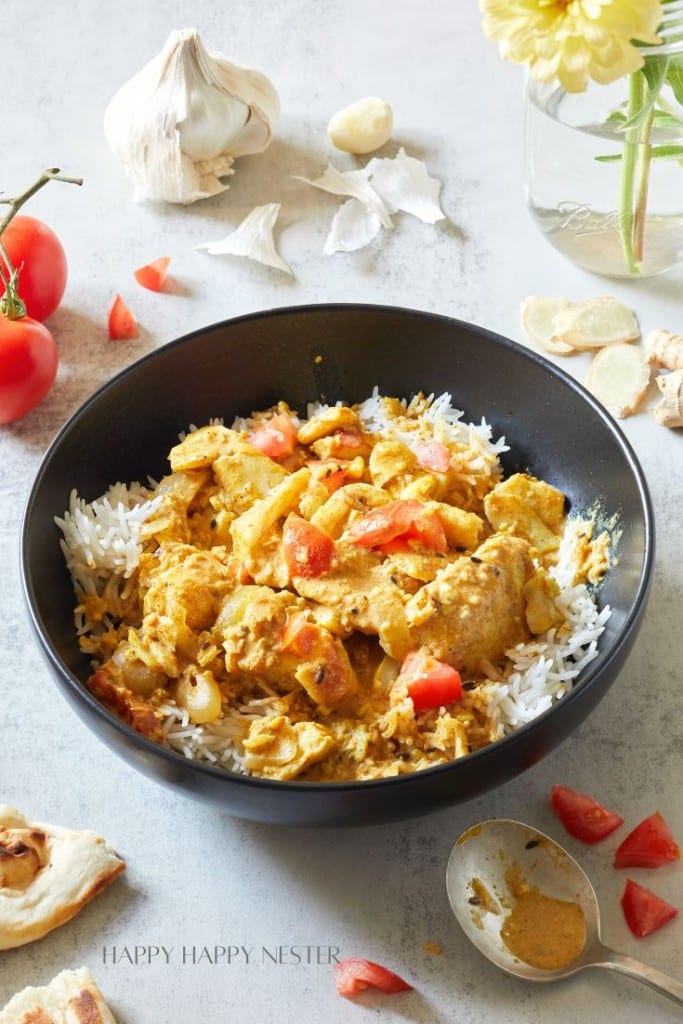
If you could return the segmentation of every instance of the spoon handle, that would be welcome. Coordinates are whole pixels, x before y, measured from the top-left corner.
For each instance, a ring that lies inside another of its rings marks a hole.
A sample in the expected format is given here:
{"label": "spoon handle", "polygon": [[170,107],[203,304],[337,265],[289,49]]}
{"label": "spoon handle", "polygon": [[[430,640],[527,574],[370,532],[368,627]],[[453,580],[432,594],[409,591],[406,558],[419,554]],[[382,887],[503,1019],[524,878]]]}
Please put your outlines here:
{"label": "spoon handle", "polygon": [[660,993],[683,1005],[683,984],[662,972],[631,957],[609,949],[605,949],[606,958],[595,962],[594,966],[599,966],[614,970],[643,983]]}

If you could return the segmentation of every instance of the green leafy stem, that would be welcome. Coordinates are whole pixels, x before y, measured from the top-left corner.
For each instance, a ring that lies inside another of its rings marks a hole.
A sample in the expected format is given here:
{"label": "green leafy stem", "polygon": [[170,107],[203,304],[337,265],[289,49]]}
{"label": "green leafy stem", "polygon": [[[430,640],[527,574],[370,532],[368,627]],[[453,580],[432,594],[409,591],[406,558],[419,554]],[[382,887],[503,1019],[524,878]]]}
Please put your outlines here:
{"label": "green leafy stem", "polygon": [[683,121],[662,107],[661,95],[664,85],[669,85],[678,104],[683,105],[683,54],[672,56],[651,55],[645,58],[643,68],[629,76],[629,93],[625,112],[617,111],[609,120],[617,122],[617,130],[625,137],[622,152],[614,156],[597,157],[602,162],[621,160],[619,204],[619,226],[622,249],[628,271],[633,274],[641,273],[644,259],[645,230],[651,162],[655,159],[683,158],[683,145],[654,145],[652,141],[653,129],[659,127],[683,127]]}

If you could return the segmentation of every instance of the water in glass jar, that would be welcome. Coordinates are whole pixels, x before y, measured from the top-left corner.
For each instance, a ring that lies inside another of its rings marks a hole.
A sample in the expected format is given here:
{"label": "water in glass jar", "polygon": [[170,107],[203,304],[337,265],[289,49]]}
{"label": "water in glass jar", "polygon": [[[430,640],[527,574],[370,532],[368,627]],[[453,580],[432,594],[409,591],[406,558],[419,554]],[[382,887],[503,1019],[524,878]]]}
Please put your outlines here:
{"label": "water in glass jar", "polygon": [[[528,205],[536,222],[551,244],[576,264],[596,273],[616,277],[630,277],[621,246],[619,205],[621,163],[625,142],[609,119],[609,102],[619,105],[605,91],[600,97],[603,109],[593,111],[592,119],[586,119],[585,97],[541,91],[539,97],[530,92],[527,102],[525,180]],[[650,166],[641,276],[653,276],[683,262],[683,159],[652,159]],[[652,139],[653,146],[683,146],[683,125],[656,132]]]}

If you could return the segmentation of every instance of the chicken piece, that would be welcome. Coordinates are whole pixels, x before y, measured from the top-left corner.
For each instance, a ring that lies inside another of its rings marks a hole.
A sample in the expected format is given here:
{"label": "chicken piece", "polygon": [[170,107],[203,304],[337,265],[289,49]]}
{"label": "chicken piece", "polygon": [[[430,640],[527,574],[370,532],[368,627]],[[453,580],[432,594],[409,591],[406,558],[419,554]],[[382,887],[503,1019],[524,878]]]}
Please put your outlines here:
{"label": "chicken piece", "polygon": [[418,467],[417,457],[409,447],[399,440],[391,439],[378,441],[375,445],[370,456],[368,466],[372,482],[377,487],[384,488],[391,483],[399,486],[414,474]]}
{"label": "chicken piece", "polygon": [[432,554],[407,551],[405,552],[393,552],[388,556],[384,565],[391,577],[400,578],[403,591],[410,594],[415,593],[421,584],[431,582],[444,567],[446,556],[442,554]]}
{"label": "chicken piece", "polygon": [[349,460],[359,459],[365,468],[365,460],[371,453],[372,447],[364,437],[355,431],[346,429],[336,432],[328,436],[320,438],[311,444],[310,448],[320,460],[340,459]]}
{"label": "chicken piece", "polygon": [[441,500],[446,496],[452,474],[432,472],[422,467],[415,453],[404,443],[395,439],[378,441],[372,451],[368,464],[371,479],[376,486],[385,488],[390,496],[403,499],[412,498],[424,501],[432,499]]}
{"label": "chicken piece", "polygon": [[424,646],[437,658],[468,674],[477,674],[483,660],[495,663],[500,662],[507,650],[529,637],[525,617],[524,587],[534,571],[527,541],[518,538],[498,535],[487,539],[472,556],[464,556],[446,565],[433,582],[427,584],[408,601],[406,609],[408,626],[413,640],[412,651]]}
{"label": "chicken piece", "polygon": [[296,590],[301,596],[318,603],[325,608],[332,608],[339,629],[348,635],[357,630],[365,634],[378,636],[380,644],[385,652],[400,660],[411,650],[411,640],[406,621],[404,597],[396,579],[392,579],[390,564],[383,564],[379,556],[350,544],[338,544],[336,557],[329,571],[322,576],[296,579]]}
{"label": "chicken piece", "polygon": [[253,720],[244,743],[246,754],[244,762],[247,769],[257,776],[287,781],[296,778],[310,766],[322,760],[336,749],[336,742],[323,726],[312,722],[291,723],[286,715]]}
{"label": "chicken piece", "polygon": [[236,587],[234,591],[225,597],[214,624],[212,634],[216,642],[222,645],[226,653],[225,660],[228,672],[242,671],[255,674],[277,683],[289,674],[283,671],[280,648],[282,636],[288,617],[302,611],[305,606],[303,601],[289,591],[276,591],[267,586],[245,585]]}
{"label": "chicken piece", "polygon": [[223,507],[230,510],[234,517],[239,516],[251,506],[256,500],[264,498],[287,476],[286,470],[276,462],[246,442],[239,442],[231,453],[219,456],[213,464],[214,474],[223,491],[222,498]]}
{"label": "chicken piece", "polygon": [[525,473],[517,473],[498,484],[491,493],[499,495],[514,495],[531,507],[548,528],[554,532],[560,532],[564,523],[566,497],[560,490],[545,482]]}
{"label": "chicken piece", "polygon": [[163,478],[155,489],[155,498],[159,499],[154,509],[141,525],[140,536],[142,540],[153,538],[158,542],[175,541],[188,544],[192,536],[188,520],[188,510],[201,490],[211,478],[207,471],[195,472],[175,472]]}
{"label": "chicken piece", "polygon": [[174,472],[182,472],[211,466],[218,457],[235,451],[237,444],[245,444],[239,433],[220,425],[210,425],[191,432],[179,444],[172,448],[169,454],[169,459],[171,467]]}
{"label": "chicken piece", "polygon": [[362,513],[389,502],[390,498],[388,494],[379,488],[363,483],[347,484],[336,490],[311,518],[311,522],[329,535],[332,539],[337,540],[343,533],[353,512],[356,511]]}
{"label": "chicken piece", "polygon": [[321,438],[330,436],[337,431],[348,431],[362,433],[362,426],[356,413],[346,405],[328,407],[318,413],[302,424],[297,433],[297,439],[300,444],[309,445]]}
{"label": "chicken piece", "polygon": [[276,592],[267,587],[245,586],[237,589],[224,603],[213,632],[222,639],[228,672],[241,671],[256,675],[282,690],[290,691],[300,685],[324,713],[355,696],[358,690],[358,680],[341,640],[319,624],[309,621],[303,601],[287,591]]}
{"label": "chicken piece", "polygon": [[553,553],[558,550],[564,519],[565,496],[559,490],[526,474],[516,474],[495,487],[484,499],[485,513],[494,530],[511,534],[526,539],[541,556]]}
{"label": "chicken piece", "polygon": [[[161,671],[172,677],[177,674],[176,653],[183,653],[190,656],[194,653],[197,634],[213,625],[222,598],[234,585],[234,579],[229,567],[218,558],[213,551],[203,551],[184,544],[164,544],[153,554],[144,555],[140,562],[140,589],[143,596],[143,623],[138,635],[131,629],[129,640],[133,641],[137,656],[142,658],[150,667]],[[151,656],[148,661],[144,656],[145,648]]]}
{"label": "chicken piece", "polygon": [[561,591],[556,581],[541,567],[525,585],[524,590],[524,595],[526,602],[526,619],[530,632],[537,635],[541,634],[552,628],[560,625],[565,621],[565,617],[557,606],[555,600]]}
{"label": "chicken piece", "polygon": [[243,513],[234,520],[230,528],[235,555],[256,582],[267,586],[286,587],[289,582],[289,574],[281,549],[281,532],[276,528],[288,513],[295,510],[310,481],[311,473],[306,467],[286,476],[266,497],[256,501]]}
{"label": "chicken piece", "polygon": [[427,502],[428,506],[436,511],[442,524],[449,547],[468,551],[474,549],[481,540],[485,525],[483,520],[476,514],[442,502]]}

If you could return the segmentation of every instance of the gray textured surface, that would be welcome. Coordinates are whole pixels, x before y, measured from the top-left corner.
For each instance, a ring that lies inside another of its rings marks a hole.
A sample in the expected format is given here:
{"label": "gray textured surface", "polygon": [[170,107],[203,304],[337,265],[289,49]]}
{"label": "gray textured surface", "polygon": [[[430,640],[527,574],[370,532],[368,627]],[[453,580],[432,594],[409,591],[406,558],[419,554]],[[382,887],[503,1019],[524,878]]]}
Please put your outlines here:
{"label": "gray textured surface", "polygon": [[[591,973],[562,985],[536,987],[504,976],[468,947],[448,909],[443,877],[451,843],[466,826],[491,815],[516,816],[565,839],[548,809],[549,786],[558,781],[594,794],[634,823],[658,807],[683,841],[681,641],[682,435],[659,428],[647,411],[623,423],[651,483],[660,539],[651,601],[636,649],[608,697],[568,742],[522,778],[468,805],[407,824],[340,832],[274,830],[237,821],[175,796],[137,775],[98,742],[68,709],[49,678],[30,633],[20,590],[18,544],[22,506],[43,452],[64,419],[104,380],[145,352],[180,334],[231,315],[290,303],[340,300],[396,303],[467,318],[520,340],[519,303],[527,294],[565,294],[574,300],[611,291],[636,310],[644,332],[660,326],[683,330],[680,272],[650,283],[609,283],[576,271],[545,244],[527,216],[521,195],[522,71],[504,64],[481,35],[476,4],[455,0],[344,2],[244,0],[223,6],[206,0],[80,5],[9,0],[0,41],[0,91],[4,98],[0,186],[11,195],[51,163],[86,179],[82,190],[55,183],[34,199],[29,212],[48,221],[63,239],[71,267],[64,305],[50,321],[62,355],[58,382],[46,403],[15,426],[0,428],[0,548],[2,552],[3,623],[0,668],[0,797],[38,819],[93,828],[107,836],[129,862],[127,875],[72,922],[36,945],[0,955],[0,1005],[25,984],[44,983],[65,966],[89,965],[123,1024],[226,1020],[241,1007],[256,1024],[295,1021],[538,1022],[670,1020],[676,1013],[665,1001],[623,979]],[[209,47],[266,71],[280,91],[283,114],[267,154],[242,160],[227,195],[186,209],[137,205],[101,134],[102,112],[113,90],[158,50],[171,30],[196,23]],[[352,160],[332,152],[323,130],[332,112],[366,93],[384,96],[396,109],[395,140],[423,159],[444,184],[442,200],[450,221],[433,228],[403,216],[383,242],[357,254],[322,257],[321,248],[337,201],[293,180],[292,174],[316,175],[329,159],[350,168]],[[567,841],[599,888],[606,941],[680,977],[683,960],[683,919],[641,943],[626,931],[618,903],[624,879],[609,866],[617,838],[591,849]],[[394,999],[368,996],[354,1006],[336,997],[329,965],[272,961],[295,945],[367,956],[394,968],[415,983],[416,993]],[[252,263],[197,253],[194,245],[221,237],[256,203],[283,202],[279,249],[295,270],[295,280]],[[138,341],[111,344],[106,337],[106,312],[115,290],[132,304],[143,328]],[[155,295],[136,286],[132,269],[164,253],[173,257],[174,293]],[[683,908],[683,866],[633,876]],[[172,946],[152,964],[105,963],[104,950]],[[181,962],[214,946],[246,947],[229,962]],[[577,357],[561,364],[582,380],[587,359]],[[424,951],[429,941],[441,944],[441,956]]]}

